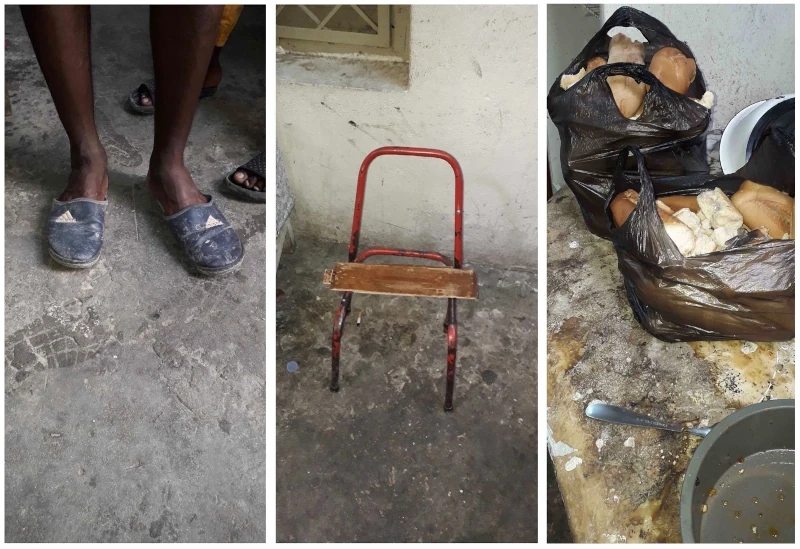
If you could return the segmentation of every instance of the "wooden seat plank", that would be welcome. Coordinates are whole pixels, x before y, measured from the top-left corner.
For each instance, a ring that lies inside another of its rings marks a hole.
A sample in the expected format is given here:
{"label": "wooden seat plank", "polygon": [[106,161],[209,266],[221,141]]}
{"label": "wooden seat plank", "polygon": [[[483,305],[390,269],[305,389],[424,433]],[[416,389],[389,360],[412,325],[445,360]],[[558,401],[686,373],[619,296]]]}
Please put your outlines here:
{"label": "wooden seat plank", "polygon": [[444,267],[390,264],[336,263],[333,268],[325,271],[323,283],[332,290],[360,293],[447,298],[477,299],[477,278],[473,270],[459,269]]}

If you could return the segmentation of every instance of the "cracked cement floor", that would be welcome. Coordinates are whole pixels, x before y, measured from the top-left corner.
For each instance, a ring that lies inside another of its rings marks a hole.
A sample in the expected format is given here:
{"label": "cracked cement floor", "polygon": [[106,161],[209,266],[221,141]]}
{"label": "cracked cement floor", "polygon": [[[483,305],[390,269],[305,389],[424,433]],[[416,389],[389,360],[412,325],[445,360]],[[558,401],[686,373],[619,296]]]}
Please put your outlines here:
{"label": "cracked cement floor", "polygon": [[[283,254],[278,274],[277,337],[277,537],[278,541],[322,542],[498,541],[535,542],[537,530],[536,371],[536,273],[473,265],[480,283],[478,300],[458,302],[459,334],[454,413],[442,412],[446,345],[442,328],[445,300],[355,294],[342,339],[340,393],[329,392],[331,328],[340,295],[322,286],[323,270],[347,258],[347,244],[299,240],[294,255]],[[288,372],[288,361],[297,361],[299,368],[295,373]],[[360,327],[355,326],[359,311],[363,313]]]}
{"label": "cracked cement floor", "polygon": [[97,118],[101,138],[109,154],[110,186],[106,241],[101,261],[89,271],[70,271],[56,267],[48,258],[44,224],[51,201],[63,188],[68,170],[68,143],[35,60],[17,8],[6,7],[6,84],[14,111],[6,120],[6,196],[5,540],[17,542],[265,541],[265,205],[241,202],[220,193],[217,185],[229,171],[265,149],[265,8],[247,6],[221,57],[225,75],[217,96],[200,102],[185,159],[200,188],[213,194],[245,243],[246,257],[238,273],[216,281],[192,276],[143,185],[152,142],[153,117],[137,117],[122,110],[127,92],[151,74],[147,7],[93,7],[93,51]]}

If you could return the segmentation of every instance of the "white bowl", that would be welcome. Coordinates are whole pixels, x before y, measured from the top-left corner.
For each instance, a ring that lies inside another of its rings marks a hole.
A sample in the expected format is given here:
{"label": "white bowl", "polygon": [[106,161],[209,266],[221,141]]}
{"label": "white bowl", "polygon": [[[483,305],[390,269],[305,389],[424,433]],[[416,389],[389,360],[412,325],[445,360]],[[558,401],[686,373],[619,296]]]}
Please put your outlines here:
{"label": "white bowl", "polygon": [[786,94],[777,97],[757,102],[740,111],[728,124],[723,133],[720,144],[720,162],[723,173],[728,174],[735,172],[747,163],[746,148],[751,134],[759,119],[776,104],[794,97],[794,94]]}

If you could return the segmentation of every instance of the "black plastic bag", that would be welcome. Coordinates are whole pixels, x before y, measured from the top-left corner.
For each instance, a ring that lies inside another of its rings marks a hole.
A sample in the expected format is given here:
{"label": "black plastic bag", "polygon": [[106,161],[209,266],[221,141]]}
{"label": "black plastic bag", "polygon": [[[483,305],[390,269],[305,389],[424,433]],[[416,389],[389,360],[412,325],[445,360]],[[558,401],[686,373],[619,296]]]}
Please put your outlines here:
{"label": "black plastic bag", "polygon": [[794,196],[795,182],[794,127],[795,116],[794,109],[795,98],[791,98],[780,103],[765,113],[753,129],[748,145],[750,155],[745,166],[739,169],[735,174],[747,179],[760,183],[769,185]]}
{"label": "black plastic bag", "polygon": [[[636,9],[624,7],[617,10],[553,84],[548,94],[548,111],[561,136],[561,167],[567,184],[576,196],[587,226],[593,233],[606,238],[610,237],[605,223],[604,204],[611,186],[616,161],[621,150],[628,146],[638,147],[646,157],[656,189],[672,188],[687,181],[680,176],[709,173],[703,135],[709,124],[711,111],[690,98],[701,98],[706,89],[699,66],[694,81],[685,95],[678,94],[662,84],[646,69],[654,54],[663,47],[675,47],[694,60],[691,50],[656,19]],[[607,56],[609,43],[608,31],[617,26],[636,27],[649,40],[645,45],[645,65],[618,63],[598,67],[566,91],[560,88],[562,74],[576,74],[593,57],[600,55]],[[651,86],[644,99],[644,111],[637,120],[627,119],[619,112],[606,79],[616,75],[628,76]],[[629,164],[626,169],[635,172],[636,164]]]}
{"label": "black plastic bag", "polygon": [[[753,341],[782,341],[794,338],[795,240],[771,240],[693,257],[684,257],[667,234],[657,212],[654,189],[646,168],[644,156],[637,149],[627,149],[621,153],[614,179],[614,187],[605,204],[606,223],[618,257],[618,266],[623,276],[628,299],[637,320],[649,333],[662,340],[671,342],[684,341],[742,339]],[[638,204],[622,227],[614,228],[610,208],[611,202],[616,195],[629,189],[639,192]],[[745,180],[735,174],[707,180],[703,185],[693,189],[683,189],[680,194],[695,194],[718,187],[731,196]],[[629,151],[637,165],[638,175],[632,177],[622,169],[628,161]]]}

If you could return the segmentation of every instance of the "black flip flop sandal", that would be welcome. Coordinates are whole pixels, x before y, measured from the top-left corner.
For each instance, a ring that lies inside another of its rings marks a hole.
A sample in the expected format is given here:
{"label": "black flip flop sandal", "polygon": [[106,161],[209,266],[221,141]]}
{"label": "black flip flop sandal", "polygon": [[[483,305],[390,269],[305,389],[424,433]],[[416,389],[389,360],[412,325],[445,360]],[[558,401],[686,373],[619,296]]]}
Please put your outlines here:
{"label": "black flip flop sandal", "polygon": [[[152,115],[155,111],[155,95],[156,91],[155,87],[154,78],[144,82],[137,88],[132,91],[129,95],[127,103],[128,107],[135,113],[146,115]],[[200,99],[213,96],[217,90],[217,86],[202,88],[200,95]],[[149,96],[153,105],[147,106],[140,105],[140,101],[143,94]]]}
{"label": "black flip flop sandal", "polygon": [[266,187],[266,179],[265,175],[266,169],[266,157],[265,153],[261,153],[235,170],[225,178],[224,183],[227,188],[238,195],[254,202],[266,202],[266,191],[256,191],[245,187],[235,182],[232,178],[235,173],[239,171],[245,171],[257,176],[264,180]]}

